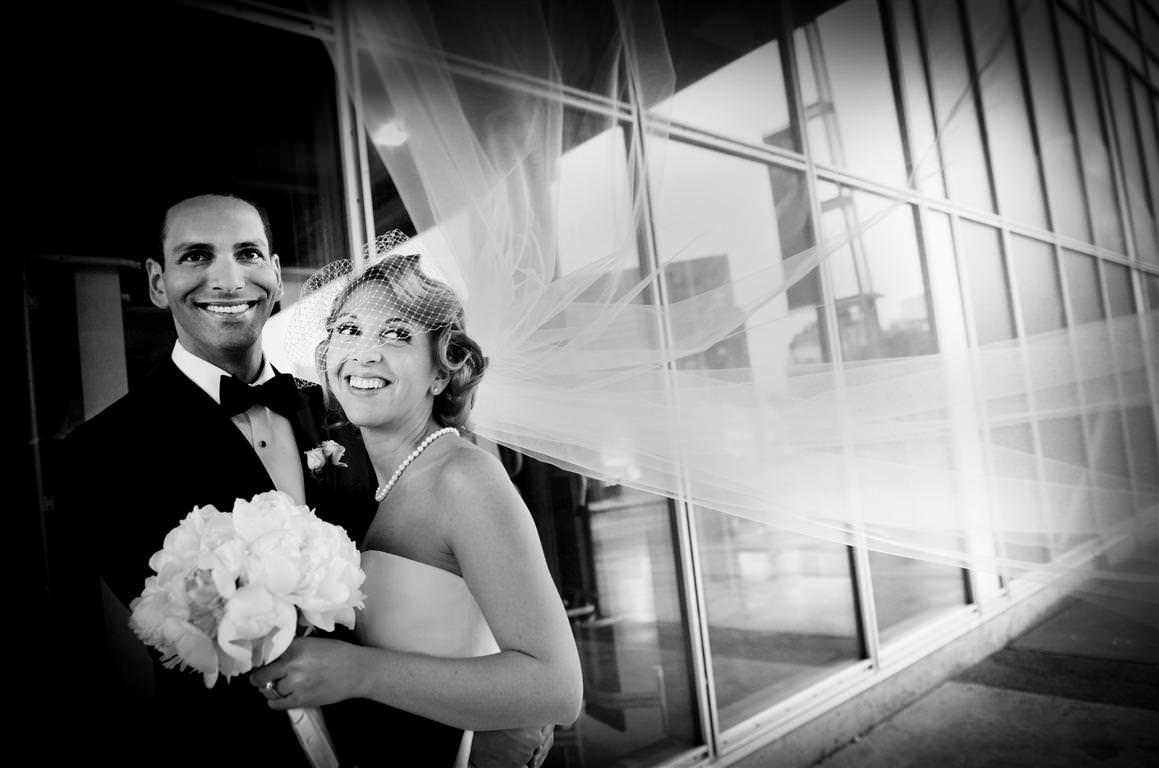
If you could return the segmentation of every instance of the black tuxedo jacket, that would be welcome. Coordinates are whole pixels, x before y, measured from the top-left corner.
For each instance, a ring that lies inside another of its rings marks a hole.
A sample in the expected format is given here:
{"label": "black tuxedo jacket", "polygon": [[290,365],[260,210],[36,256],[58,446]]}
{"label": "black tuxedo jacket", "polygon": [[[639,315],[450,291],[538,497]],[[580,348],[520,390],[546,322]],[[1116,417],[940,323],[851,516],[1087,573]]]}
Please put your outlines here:
{"label": "black tuxedo jacket", "polygon": [[[142,385],[75,430],[65,439],[49,532],[49,566],[60,689],[83,695],[81,701],[71,699],[57,717],[73,720],[67,732],[80,737],[80,749],[96,751],[96,762],[166,765],[306,765],[285,712],[269,710],[262,695],[242,676],[206,689],[198,672],[161,668],[156,651],[147,648],[127,629],[128,605],[144,586],[150,556],[161,548],[166,533],[196,506],[212,505],[229,512],[235,500],[275,488],[253,448],[222,409],[168,359]],[[323,519],[343,526],[360,543],[374,510],[372,472],[359,435],[352,426],[324,430],[321,390],[313,386],[299,390],[299,409],[290,419],[303,465],[306,502]],[[305,451],[330,438],[346,446],[345,468],[328,464],[316,474],[307,469]]]}

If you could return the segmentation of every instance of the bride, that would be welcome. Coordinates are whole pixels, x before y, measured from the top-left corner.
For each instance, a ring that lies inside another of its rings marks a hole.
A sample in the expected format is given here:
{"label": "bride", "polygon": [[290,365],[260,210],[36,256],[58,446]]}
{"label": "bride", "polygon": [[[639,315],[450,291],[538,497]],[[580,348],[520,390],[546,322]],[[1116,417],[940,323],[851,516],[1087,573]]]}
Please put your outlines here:
{"label": "bride", "polygon": [[[472,732],[571,722],[578,718],[583,686],[577,649],[529,512],[499,461],[464,435],[474,395],[488,362],[477,343],[464,332],[462,304],[449,287],[423,274],[414,255],[389,255],[356,275],[347,261],[332,263],[311,281],[325,297],[334,296],[315,357],[324,392],[360,430],[379,479],[378,508],[363,542],[366,605],[356,622],[357,644],[329,638],[298,638],[278,660],[251,676],[277,710],[343,703],[327,712],[346,712],[329,724],[342,760],[361,766],[389,762],[401,749],[423,751],[425,765],[466,766]],[[451,727],[415,745],[419,730],[384,734],[373,715],[381,704]]]}

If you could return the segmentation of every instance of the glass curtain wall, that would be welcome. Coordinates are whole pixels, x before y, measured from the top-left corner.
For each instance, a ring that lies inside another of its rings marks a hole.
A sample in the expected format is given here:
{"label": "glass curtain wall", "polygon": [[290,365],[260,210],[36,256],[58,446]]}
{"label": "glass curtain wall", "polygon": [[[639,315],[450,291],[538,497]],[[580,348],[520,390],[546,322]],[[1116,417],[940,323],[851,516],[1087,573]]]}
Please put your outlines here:
{"label": "glass curtain wall", "polygon": [[[675,94],[649,110],[675,129],[649,141],[664,173],[647,173],[652,227],[639,235],[663,265],[664,303],[718,288],[719,302],[742,304],[747,286],[734,280],[834,237],[842,243],[816,270],[722,341],[679,364],[715,373],[745,367],[755,392],[774,398],[827,364],[841,377],[869,363],[937,356],[946,337],[980,350],[1006,345],[1030,351],[1045,337],[1089,325],[1114,343],[1072,349],[1067,365],[1085,372],[1059,387],[1028,367],[1011,397],[981,371],[964,432],[985,425],[980,445],[999,482],[985,496],[992,542],[977,546],[1025,564],[1046,563],[1135,513],[1139,491],[1156,483],[1144,468],[1156,455],[1153,407],[1123,396],[1155,382],[1086,374],[1105,356],[1138,353],[1145,329],[1112,333],[1107,320],[1139,316],[1136,281],[1153,295],[1159,277],[1136,266],[1154,264],[1154,132],[1156,99],[1148,48],[1136,42],[1138,66],[1107,49],[1109,38],[1081,6],[1047,0],[966,2],[852,0],[848,2],[662,7],[676,78]],[[500,448],[537,520],[583,655],[587,693],[584,714],[574,726],[560,729],[548,765],[641,765],[724,752],[799,694],[868,667],[861,663],[974,600],[970,576],[962,568],[872,551],[853,528],[848,545],[828,543],[556,469]],[[583,269],[584,239],[599,231],[599,207],[632,180],[627,166],[603,176],[641,126],[625,121],[620,132],[589,132],[584,114],[600,108],[577,97],[567,102],[568,150],[560,182],[561,217],[587,217],[561,245],[561,270]],[[859,457],[954,468],[973,460],[959,433],[934,439],[861,447]],[[375,218],[380,227],[402,220],[388,178],[371,158]],[[1082,493],[1053,494],[1050,479],[1071,480],[1076,471],[1093,477]],[[963,529],[932,534],[927,546],[962,549]],[[1076,522],[1055,533],[1045,522],[1061,504]],[[581,27],[596,35],[603,15],[594,9]],[[1153,23],[1153,13],[1139,5],[1137,28]],[[933,286],[930,260],[937,257],[943,287]],[[686,552],[678,532],[686,524],[693,537]],[[966,506],[950,489],[943,503]],[[568,82],[583,89],[582,72]]]}

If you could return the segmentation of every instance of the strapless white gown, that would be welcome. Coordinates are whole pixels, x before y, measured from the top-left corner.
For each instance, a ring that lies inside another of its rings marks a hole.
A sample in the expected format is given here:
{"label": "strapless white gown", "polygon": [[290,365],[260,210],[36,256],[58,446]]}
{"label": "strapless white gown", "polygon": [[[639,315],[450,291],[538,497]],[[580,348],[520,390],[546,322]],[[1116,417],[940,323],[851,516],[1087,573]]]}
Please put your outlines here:
{"label": "strapless white gown", "polygon": [[[451,658],[466,658],[496,653],[499,649],[476,601],[462,578],[445,570],[397,555],[369,549],[361,554],[361,565],[366,575],[362,590],[365,594],[365,606],[356,618],[355,633],[359,641],[365,645]],[[473,732],[466,731],[454,767],[466,768]]]}

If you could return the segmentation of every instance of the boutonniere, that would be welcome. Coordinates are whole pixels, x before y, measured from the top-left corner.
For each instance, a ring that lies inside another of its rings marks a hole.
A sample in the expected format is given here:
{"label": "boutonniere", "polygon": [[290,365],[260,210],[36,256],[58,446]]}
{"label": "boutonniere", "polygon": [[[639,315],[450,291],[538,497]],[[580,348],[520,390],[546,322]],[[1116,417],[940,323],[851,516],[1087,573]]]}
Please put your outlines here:
{"label": "boutonniere", "polygon": [[314,475],[318,475],[327,463],[342,467],[348,466],[342,460],[346,448],[334,440],[325,440],[317,446],[305,452],[308,467]]}

